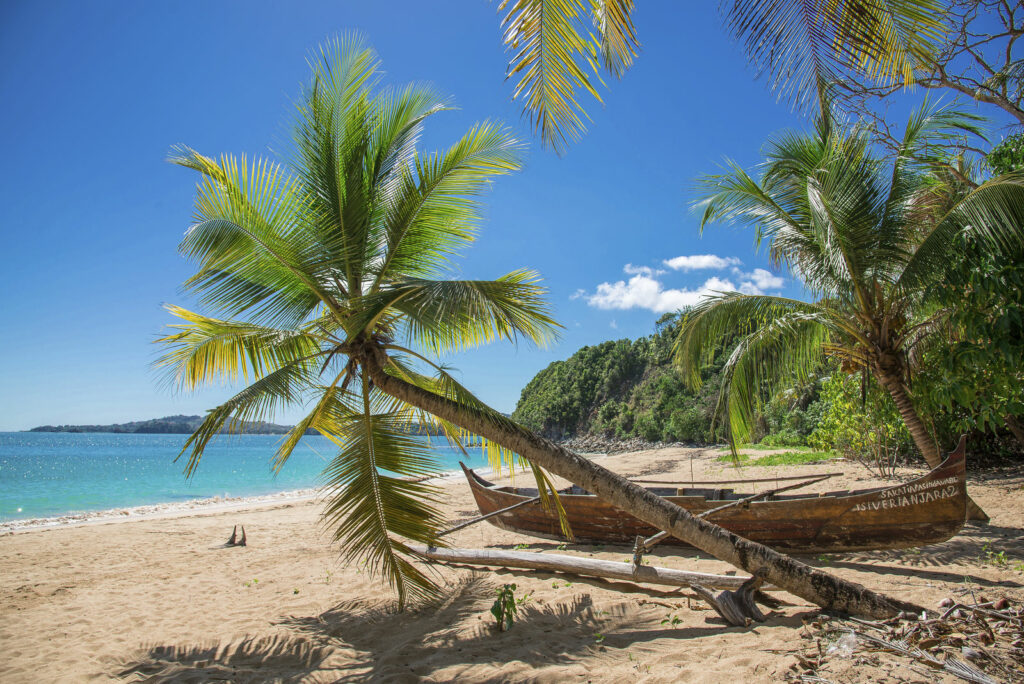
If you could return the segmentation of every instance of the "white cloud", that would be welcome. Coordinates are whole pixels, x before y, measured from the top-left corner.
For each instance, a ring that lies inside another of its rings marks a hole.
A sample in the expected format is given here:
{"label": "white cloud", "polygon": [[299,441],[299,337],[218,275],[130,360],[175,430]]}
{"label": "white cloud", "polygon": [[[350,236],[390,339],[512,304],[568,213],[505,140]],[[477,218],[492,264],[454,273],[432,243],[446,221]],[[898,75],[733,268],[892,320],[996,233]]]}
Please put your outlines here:
{"label": "white cloud", "polygon": [[612,319],[609,324],[612,329],[618,329],[618,327],[617,323],[615,319]]}
{"label": "white cloud", "polygon": [[581,288],[575,291],[569,298],[571,300],[575,300],[585,296],[587,292]]}
{"label": "white cloud", "polygon": [[709,279],[700,287],[694,290],[684,289],[664,289],[661,283],[645,275],[636,275],[627,282],[603,283],[598,285],[596,293],[586,298],[591,306],[603,309],[620,309],[644,308],[659,313],[678,310],[698,303],[717,291],[732,291],[736,289],[732,282],[714,277]]}
{"label": "white cloud", "polygon": [[691,271],[689,270],[708,269],[721,270],[733,266],[737,266],[742,264],[741,260],[735,257],[722,257],[711,254],[706,254],[702,255],[686,255],[664,260],[663,263],[674,270]]}
{"label": "white cloud", "polygon": [[777,276],[766,270],[758,268],[750,273],[745,273],[734,267],[733,272],[741,281],[739,291],[745,294],[759,295],[764,294],[766,290],[778,289],[784,286],[785,282],[784,278]]}
{"label": "white cloud", "polygon": [[624,272],[630,275],[643,275],[652,278],[664,274],[665,270],[655,269],[645,266],[635,266],[632,264],[628,263],[623,268]]}

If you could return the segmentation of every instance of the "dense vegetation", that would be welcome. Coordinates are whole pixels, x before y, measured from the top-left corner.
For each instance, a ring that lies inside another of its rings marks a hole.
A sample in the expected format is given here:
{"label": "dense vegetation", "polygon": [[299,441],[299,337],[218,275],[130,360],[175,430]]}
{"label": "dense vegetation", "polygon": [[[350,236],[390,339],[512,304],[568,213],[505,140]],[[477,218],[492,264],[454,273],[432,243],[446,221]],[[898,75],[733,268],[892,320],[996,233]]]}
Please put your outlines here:
{"label": "dense vegetation", "polygon": [[[621,439],[640,437],[649,441],[672,441],[705,442],[712,438],[711,425],[722,359],[718,357],[705,371],[705,383],[697,393],[686,388],[679,372],[672,364],[673,343],[678,334],[680,318],[679,314],[666,314],[657,322],[655,334],[632,341],[624,339],[582,348],[565,361],[554,362],[538,374],[524,389],[513,416],[520,423],[551,438],[596,435]],[[725,356],[723,347],[718,356]]]}
{"label": "dense vegetation", "polygon": [[[672,361],[672,344],[681,322],[678,313],[661,317],[653,334],[633,341],[624,339],[581,348],[568,359],[550,364],[526,385],[512,418],[550,438],[599,437],[625,440],[636,437],[651,441],[678,441],[701,444],[724,441],[722,427],[711,428],[727,348],[719,349],[714,362],[704,370],[704,383],[697,393],[687,388]],[[771,396],[761,395],[753,441],[769,447],[810,447],[862,460],[882,467],[910,456],[914,443],[891,397],[873,379],[825,363],[809,382],[793,384]],[[925,368],[913,385],[940,445],[948,449],[963,432],[988,455],[1020,454],[1022,443],[1014,438],[1015,417],[1024,414],[1022,370],[1012,360],[1024,357],[1024,335],[1017,333],[1016,342],[1008,339],[1003,347],[1009,356],[999,350],[998,339],[994,350],[968,341],[944,340],[929,350]],[[1018,325],[1024,305],[1023,287],[1002,294],[1005,299],[1016,298],[1016,306],[1007,306],[1007,317]],[[1001,319],[974,313],[978,325],[999,328]],[[1015,278],[1024,277],[1024,262],[1008,267]],[[995,296],[980,288],[971,292],[974,297]],[[966,309],[957,315],[971,316]]]}

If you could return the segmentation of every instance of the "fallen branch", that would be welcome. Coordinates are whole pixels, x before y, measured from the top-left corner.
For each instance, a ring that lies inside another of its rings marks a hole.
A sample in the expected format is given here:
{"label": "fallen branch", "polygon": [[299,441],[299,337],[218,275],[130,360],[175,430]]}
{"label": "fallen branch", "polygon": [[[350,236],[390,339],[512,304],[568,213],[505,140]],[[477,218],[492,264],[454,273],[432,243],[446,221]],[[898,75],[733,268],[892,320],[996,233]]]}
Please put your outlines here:
{"label": "fallen branch", "polygon": [[[479,549],[437,548],[409,544],[408,548],[417,555],[430,560],[471,565],[540,570],[665,585],[739,590],[749,578],[724,575],[718,575],[650,566],[642,566],[636,571],[627,563],[555,554],[546,554]],[[763,586],[759,589],[779,591],[776,587]]]}

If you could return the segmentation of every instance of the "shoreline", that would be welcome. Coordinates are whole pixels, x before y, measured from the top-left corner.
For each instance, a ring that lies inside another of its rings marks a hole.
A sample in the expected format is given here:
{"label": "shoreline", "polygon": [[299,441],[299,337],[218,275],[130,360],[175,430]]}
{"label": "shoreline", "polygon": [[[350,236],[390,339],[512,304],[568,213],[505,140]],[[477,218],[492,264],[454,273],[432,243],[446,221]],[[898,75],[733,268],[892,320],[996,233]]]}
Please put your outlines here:
{"label": "shoreline", "polygon": [[[235,510],[258,509],[279,504],[301,503],[317,499],[321,491],[320,487],[314,487],[250,496],[218,496],[180,501],[161,502],[124,507],[116,507],[91,511],[72,511],[59,515],[16,519],[0,521],[0,537],[12,534],[79,526],[149,520],[218,513]],[[421,480],[443,482],[454,479],[462,474],[458,469],[439,472]],[[597,452],[579,454],[592,459],[603,457],[610,454]],[[473,469],[485,477],[494,476],[491,468]]]}
{"label": "shoreline", "polygon": [[[294,504],[317,500],[321,493],[321,488],[306,488],[259,495],[231,497],[218,496],[174,502],[164,502],[127,507],[118,507],[93,511],[69,512],[61,515],[0,521],[0,537],[20,533],[85,526],[216,514],[230,511],[247,510],[257,510],[280,504]],[[459,470],[441,472],[427,477],[421,481],[446,482],[463,475]],[[494,474],[491,468],[475,470],[486,477]]]}

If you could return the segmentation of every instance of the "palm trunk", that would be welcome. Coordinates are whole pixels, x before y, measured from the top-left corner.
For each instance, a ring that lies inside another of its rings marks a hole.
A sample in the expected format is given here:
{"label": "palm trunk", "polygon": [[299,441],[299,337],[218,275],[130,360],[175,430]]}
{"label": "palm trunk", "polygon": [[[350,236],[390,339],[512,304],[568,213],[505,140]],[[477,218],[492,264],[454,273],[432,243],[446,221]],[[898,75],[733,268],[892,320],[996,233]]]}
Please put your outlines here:
{"label": "palm trunk", "polygon": [[914,406],[903,383],[897,378],[887,375],[881,375],[880,380],[883,385],[889,392],[914,441],[916,446],[930,467],[935,469],[941,462],[941,457],[936,444]]}
{"label": "palm trunk", "polygon": [[385,357],[382,351],[374,350],[371,357],[362,359],[376,386],[383,392],[484,437],[519,454],[534,464],[566,479],[660,530],[664,530],[715,557],[753,574],[763,570],[767,581],[821,607],[873,618],[891,617],[903,609],[920,613],[921,607],[873,592],[858,584],[842,580],[693,516],[689,512],[614,473],[531,432],[509,420],[504,420],[429,392],[384,372]]}
{"label": "palm trunk", "polygon": [[[879,373],[879,379],[882,385],[888,390],[916,445],[930,467],[935,468],[941,463],[942,459],[936,444],[920,416],[914,407],[904,384],[900,379],[889,374]],[[990,518],[968,494],[967,501],[967,519],[982,522],[988,522]]]}

